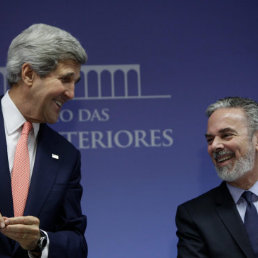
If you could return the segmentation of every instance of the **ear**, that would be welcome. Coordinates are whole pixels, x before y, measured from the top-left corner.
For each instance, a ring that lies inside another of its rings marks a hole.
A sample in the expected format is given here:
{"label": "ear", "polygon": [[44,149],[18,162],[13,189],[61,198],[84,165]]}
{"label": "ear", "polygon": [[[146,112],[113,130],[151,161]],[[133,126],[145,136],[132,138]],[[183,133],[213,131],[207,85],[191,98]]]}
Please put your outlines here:
{"label": "ear", "polygon": [[258,151],[258,131],[257,129],[254,133],[254,137],[255,145],[256,150]]}
{"label": "ear", "polygon": [[36,74],[32,68],[31,68],[30,64],[26,63],[25,62],[22,66],[21,72],[21,76],[22,80],[26,85],[31,86],[33,82],[34,78]]}

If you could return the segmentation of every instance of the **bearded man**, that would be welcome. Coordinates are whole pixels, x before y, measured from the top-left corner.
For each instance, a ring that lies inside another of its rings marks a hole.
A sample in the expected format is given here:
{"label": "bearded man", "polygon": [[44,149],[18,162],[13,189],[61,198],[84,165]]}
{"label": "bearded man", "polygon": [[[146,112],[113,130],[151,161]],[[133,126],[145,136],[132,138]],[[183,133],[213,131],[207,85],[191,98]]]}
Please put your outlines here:
{"label": "bearded man", "polygon": [[177,210],[176,219],[178,242],[178,257],[183,258],[200,257],[219,258],[258,258],[258,216],[257,212],[258,208],[258,103],[250,99],[238,97],[228,97],[219,100],[209,106],[206,111],[208,118],[206,137],[208,148],[208,152],[215,166],[218,175],[223,181],[221,185],[198,197],[185,203],[180,205]]}

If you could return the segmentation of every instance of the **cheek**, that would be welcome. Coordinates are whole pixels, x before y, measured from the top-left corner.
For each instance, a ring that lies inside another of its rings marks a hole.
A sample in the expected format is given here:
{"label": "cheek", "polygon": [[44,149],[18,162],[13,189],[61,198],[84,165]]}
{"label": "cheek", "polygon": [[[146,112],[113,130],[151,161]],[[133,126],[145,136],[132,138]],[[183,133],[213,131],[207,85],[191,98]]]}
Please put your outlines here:
{"label": "cheek", "polygon": [[212,158],[212,149],[209,145],[207,148],[207,151],[211,158]]}
{"label": "cheek", "polygon": [[55,95],[59,93],[64,89],[62,83],[57,79],[49,81],[48,82],[45,86],[46,86],[45,89],[47,93],[47,95]]}
{"label": "cheek", "polygon": [[241,146],[236,146],[233,150],[237,159],[241,158],[241,157],[245,156],[248,151],[248,147],[247,149],[248,146],[243,145]]}

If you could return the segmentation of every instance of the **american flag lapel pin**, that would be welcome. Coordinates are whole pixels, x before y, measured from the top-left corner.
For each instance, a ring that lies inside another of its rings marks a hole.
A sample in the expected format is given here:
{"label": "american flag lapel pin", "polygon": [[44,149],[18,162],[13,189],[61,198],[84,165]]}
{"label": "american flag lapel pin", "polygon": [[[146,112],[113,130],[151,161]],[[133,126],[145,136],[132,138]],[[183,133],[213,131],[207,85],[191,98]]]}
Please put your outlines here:
{"label": "american flag lapel pin", "polygon": [[59,159],[59,155],[55,154],[52,154],[52,158],[55,159]]}

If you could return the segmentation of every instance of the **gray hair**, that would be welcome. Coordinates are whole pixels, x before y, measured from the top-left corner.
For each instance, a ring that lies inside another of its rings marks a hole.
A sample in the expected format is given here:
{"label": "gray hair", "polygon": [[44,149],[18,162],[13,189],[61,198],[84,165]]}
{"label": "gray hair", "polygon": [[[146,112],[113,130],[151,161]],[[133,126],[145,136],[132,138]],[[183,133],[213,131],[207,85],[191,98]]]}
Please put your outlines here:
{"label": "gray hair", "polygon": [[220,99],[207,107],[206,114],[209,118],[212,114],[212,113],[218,109],[225,108],[240,108],[245,112],[247,119],[249,128],[249,132],[251,136],[257,129],[258,131],[258,103],[254,100],[248,98],[236,97],[228,97]]}
{"label": "gray hair", "polygon": [[33,24],[16,37],[14,38],[9,47],[7,61],[7,79],[9,84],[12,85],[18,82],[21,78],[21,68],[24,63],[29,63],[31,67],[40,77],[44,77],[56,69],[58,62],[70,59],[80,64],[86,63],[87,59],[87,54],[77,39],[73,37],[70,33],[56,27],[44,24]]}

